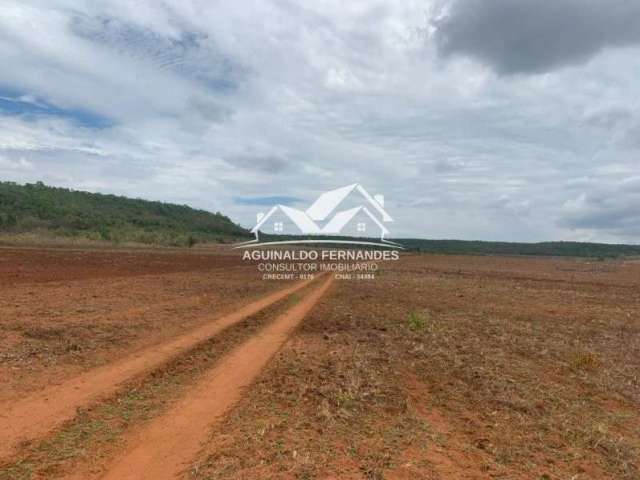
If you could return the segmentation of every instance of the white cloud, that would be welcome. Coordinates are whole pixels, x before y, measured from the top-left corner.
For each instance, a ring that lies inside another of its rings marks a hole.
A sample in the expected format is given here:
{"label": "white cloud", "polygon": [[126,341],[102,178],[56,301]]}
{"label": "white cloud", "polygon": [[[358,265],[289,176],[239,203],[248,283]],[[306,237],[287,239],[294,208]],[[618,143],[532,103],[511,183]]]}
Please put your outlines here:
{"label": "white cloud", "polygon": [[0,168],[7,171],[20,172],[29,172],[34,170],[34,167],[32,163],[23,157],[13,158],[8,157],[4,156],[0,156]]}
{"label": "white cloud", "polygon": [[[428,1],[322,1],[299,4],[284,0],[239,2],[163,1],[15,0],[0,5],[0,65],[0,98],[32,104],[46,111],[31,115],[0,109],[0,155],[9,161],[0,162],[0,177],[17,181],[41,180],[60,185],[178,202],[224,212],[248,226],[256,218],[252,207],[234,202],[238,197],[291,196],[311,202],[320,191],[356,181],[384,194],[395,219],[394,235],[518,240],[591,239],[634,241],[634,229],[619,221],[613,230],[601,217],[624,211],[621,204],[599,204],[597,215],[576,216],[571,203],[584,196],[586,209],[601,190],[614,191],[636,168],[640,139],[636,106],[629,101],[639,95],[637,52],[629,49],[608,51],[579,66],[532,76],[500,77],[486,67],[465,58],[446,62],[437,56],[430,19],[436,11]],[[99,129],[82,118],[83,111],[110,121]],[[15,159],[24,159],[33,169],[19,169]]]}

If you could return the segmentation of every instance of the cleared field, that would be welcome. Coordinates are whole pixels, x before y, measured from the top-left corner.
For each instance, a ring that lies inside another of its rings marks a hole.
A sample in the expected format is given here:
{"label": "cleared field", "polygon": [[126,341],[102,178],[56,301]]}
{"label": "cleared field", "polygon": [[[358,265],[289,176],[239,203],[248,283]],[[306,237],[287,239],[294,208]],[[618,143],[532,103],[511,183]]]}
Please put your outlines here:
{"label": "cleared field", "polygon": [[213,318],[283,286],[283,283],[259,282],[253,269],[242,265],[237,255],[167,251],[139,251],[0,249],[0,381],[3,387],[0,392],[0,401],[18,398],[31,391],[60,382],[92,367],[106,364],[124,354],[161,343],[178,335],[189,328],[204,324]]}
{"label": "cleared field", "polygon": [[[480,257],[425,257],[405,258],[372,282],[341,283],[328,303],[317,309],[220,429],[191,468],[191,478],[273,478],[580,479],[635,479],[640,477],[640,271],[637,264]],[[257,455],[246,455],[247,443]]]}
{"label": "cleared field", "polygon": [[[385,266],[374,281],[337,281],[324,293],[321,281],[306,285],[216,333],[79,410],[45,438],[25,443],[0,461],[0,479],[39,478],[139,478],[142,470],[155,478],[212,479],[216,478],[515,479],[640,479],[640,265],[636,262],[595,262],[530,258],[430,256],[405,256]],[[122,252],[86,252],[14,251],[1,262],[0,278],[11,278],[13,263],[20,266],[19,282],[3,284],[0,311],[3,412],[35,389],[60,384],[94,368],[106,367],[128,354],[168,342],[292,285],[258,280],[254,269],[242,267],[237,256],[196,253]],[[86,273],[66,255],[105,256],[86,260]],[[272,344],[269,339],[283,319],[296,317]],[[98,276],[95,266],[110,259],[118,266]],[[37,256],[47,256],[47,267],[39,273],[29,267],[40,263]],[[51,278],[57,264],[67,278]],[[158,460],[169,445],[172,461]],[[186,434],[186,441],[176,442],[176,431]]]}
{"label": "cleared field", "polygon": [[268,295],[261,299],[239,307],[236,311],[216,318],[210,323],[182,334],[171,340],[139,350],[103,366],[90,369],[82,374],[61,383],[36,392],[6,406],[0,422],[0,430],[6,431],[4,442],[0,449],[0,457],[10,454],[20,442],[40,437],[49,432],[65,421],[73,418],[77,409],[114,394],[125,383],[139,376],[157,369],[173,359],[189,352],[195,347],[228,328],[272,305],[305,287],[308,282],[300,283]]}

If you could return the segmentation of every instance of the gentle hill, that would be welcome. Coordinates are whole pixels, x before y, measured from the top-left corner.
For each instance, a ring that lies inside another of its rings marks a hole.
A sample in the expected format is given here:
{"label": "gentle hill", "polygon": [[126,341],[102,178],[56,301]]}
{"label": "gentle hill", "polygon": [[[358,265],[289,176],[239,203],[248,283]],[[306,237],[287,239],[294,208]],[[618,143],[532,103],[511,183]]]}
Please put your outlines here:
{"label": "gentle hill", "polygon": [[108,241],[180,246],[190,246],[198,242],[237,240],[249,236],[247,231],[222,214],[193,209],[187,206],[65,189],[46,186],[42,183],[20,185],[10,182],[0,182],[0,231],[6,235],[35,234],[44,237],[61,237]]}

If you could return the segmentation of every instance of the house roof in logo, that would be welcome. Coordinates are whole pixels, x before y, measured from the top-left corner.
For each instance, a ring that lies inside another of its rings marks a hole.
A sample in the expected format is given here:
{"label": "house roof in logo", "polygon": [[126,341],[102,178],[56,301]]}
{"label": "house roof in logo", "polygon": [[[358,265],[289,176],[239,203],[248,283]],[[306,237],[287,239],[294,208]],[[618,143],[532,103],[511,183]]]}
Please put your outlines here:
{"label": "house roof in logo", "polygon": [[320,233],[319,227],[309,218],[305,212],[289,207],[280,205],[280,207],[285,214],[299,227],[301,231],[313,234]]}
{"label": "house roof in logo", "polygon": [[365,197],[366,201],[381,215],[384,222],[393,222],[391,216],[386,212],[381,204],[377,201],[358,183],[356,183],[323,193],[306,211],[307,216],[313,220],[318,221],[323,221],[332,213],[343,200],[355,190]]}
{"label": "house roof in logo", "polygon": [[[278,211],[285,215],[303,234],[314,235],[320,234],[329,235],[337,235],[360,212],[366,214],[380,229],[381,238],[390,233],[381,222],[392,222],[393,220],[383,208],[384,200],[382,196],[373,197],[360,185],[356,183],[324,193],[305,211],[293,208],[279,204],[271,208],[267,214],[257,214],[258,221],[251,231],[255,234],[257,241],[261,227]],[[366,200],[359,199],[362,205],[336,212],[337,207],[355,190]],[[371,213],[374,209],[377,215]],[[325,224],[318,223],[326,220]]]}
{"label": "house roof in logo", "polygon": [[348,223],[361,211],[371,218],[372,221],[378,225],[378,226],[384,234],[389,234],[388,229],[365,207],[359,206],[354,208],[336,213],[332,219],[326,224],[322,230],[323,234],[339,234],[344,227]]}
{"label": "house roof in logo", "polygon": [[281,210],[302,232],[313,234],[320,233],[320,229],[303,211],[282,205],[273,206],[268,213],[264,215],[251,231],[253,233],[257,233],[262,226],[276,211]]}

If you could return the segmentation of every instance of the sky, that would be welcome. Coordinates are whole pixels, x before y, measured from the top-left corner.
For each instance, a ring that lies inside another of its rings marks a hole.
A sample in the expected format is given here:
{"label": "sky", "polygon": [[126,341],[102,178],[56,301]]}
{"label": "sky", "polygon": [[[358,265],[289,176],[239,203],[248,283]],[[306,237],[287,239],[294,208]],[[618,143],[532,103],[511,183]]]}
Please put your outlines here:
{"label": "sky", "polygon": [[373,195],[383,194],[393,237],[449,238],[516,241],[565,240],[640,243],[640,2],[621,0],[400,0],[244,1],[178,0],[0,0],[0,180],[46,184],[183,204],[224,213],[243,226],[252,227],[258,214],[276,202],[304,209],[324,191],[359,182]]}

